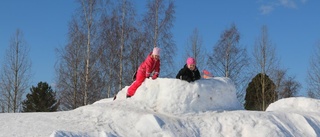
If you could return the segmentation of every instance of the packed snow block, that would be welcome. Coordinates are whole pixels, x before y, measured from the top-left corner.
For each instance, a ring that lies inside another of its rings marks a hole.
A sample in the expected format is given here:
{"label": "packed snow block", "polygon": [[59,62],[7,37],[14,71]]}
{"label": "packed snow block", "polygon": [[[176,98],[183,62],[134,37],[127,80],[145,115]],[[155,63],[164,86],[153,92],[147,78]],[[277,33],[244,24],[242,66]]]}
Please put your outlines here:
{"label": "packed snow block", "polygon": [[144,102],[148,106],[155,111],[160,112],[170,113],[177,114],[193,112],[219,111],[230,110],[242,110],[243,108],[236,96],[236,91],[235,87],[233,83],[229,78],[221,77],[216,77],[211,79],[201,79],[194,82],[189,82],[177,79],[167,78],[159,78],[155,80],[147,79],[138,89],[135,95],[129,99]]}

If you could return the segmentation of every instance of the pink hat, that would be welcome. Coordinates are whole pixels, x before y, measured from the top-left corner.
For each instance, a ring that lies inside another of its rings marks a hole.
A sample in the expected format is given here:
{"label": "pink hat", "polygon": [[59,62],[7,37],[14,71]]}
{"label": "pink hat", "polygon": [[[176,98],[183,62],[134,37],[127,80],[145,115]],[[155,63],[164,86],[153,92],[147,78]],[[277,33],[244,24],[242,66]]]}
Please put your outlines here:
{"label": "pink hat", "polygon": [[153,49],[152,55],[153,54],[154,55],[158,55],[159,57],[160,53],[160,48],[156,47]]}
{"label": "pink hat", "polygon": [[186,60],[187,65],[194,64],[195,66],[196,62],[195,59],[191,57],[188,57],[187,62]]}

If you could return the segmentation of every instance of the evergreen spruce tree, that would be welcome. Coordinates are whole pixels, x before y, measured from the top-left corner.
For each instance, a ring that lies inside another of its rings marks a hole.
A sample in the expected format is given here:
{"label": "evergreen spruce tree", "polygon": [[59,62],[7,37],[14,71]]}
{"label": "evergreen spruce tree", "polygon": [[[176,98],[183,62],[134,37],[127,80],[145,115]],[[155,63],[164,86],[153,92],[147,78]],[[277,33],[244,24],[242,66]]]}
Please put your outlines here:
{"label": "evergreen spruce tree", "polygon": [[27,99],[22,102],[23,108],[22,112],[52,112],[57,111],[59,105],[59,101],[57,101],[55,92],[53,92],[53,91],[49,85],[45,82],[39,82],[37,87],[32,86],[32,88],[30,88],[31,93],[27,94],[26,98]]}
{"label": "evergreen spruce tree", "polygon": [[278,97],[277,93],[275,90],[275,85],[273,81],[266,75],[265,76],[266,85],[264,95],[262,92],[262,75],[260,72],[259,74],[255,76],[249,84],[246,90],[245,103],[244,105],[246,110],[255,110],[264,111],[263,108],[265,108],[261,105],[263,105],[262,101],[265,100],[267,106],[272,103],[276,101]]}

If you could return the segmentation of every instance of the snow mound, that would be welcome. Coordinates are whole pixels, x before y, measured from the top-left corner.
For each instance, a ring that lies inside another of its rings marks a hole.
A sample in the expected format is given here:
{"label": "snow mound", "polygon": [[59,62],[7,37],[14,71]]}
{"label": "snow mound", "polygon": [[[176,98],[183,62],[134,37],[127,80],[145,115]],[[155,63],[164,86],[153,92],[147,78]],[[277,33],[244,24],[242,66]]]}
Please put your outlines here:
{"label": "snow mound", "polygon": [[292,98],[287,98],[279,100],[269,105],[266,111],[273,111],[296,112],[302,112],[300,111],[309,112],[315,112],[319,113],[320,111],[320,100],[311,98],[301,97],[290,97]]}
{"label": "snow mound", "polygon": [[[194,82],[188,82],[177,79],[163,78],[159,78],[155,80],[147,79],[145,81],[137,90],[135,95],[127,100],[138,101],[143,102],[148,107],[156,111],[175,114],[194,112],[216,111],[229,110],[241,110],[243,109],[241,105],[236,96],[236,91],[235,87],[233,83],[229,78],[221,77],[217,77],[210,79],[201,79]],[[128,87],[126,87],[118,93],[116,101],[124,100],[125,98]]]}
{"label": "snow mound", "polygon": [[[0,114],[0,120],[1,126],[0,131],[1,137],[62,137],[191,137],[254,137],[258,136],[267,137],[320,137],[320,123],[319,100],[307,98],[292,98],[282,99],[272,104],[267,108],[267,112],[263,111],[256,111],[236,110],[233,109],[242,109],[236,98],[234,86],[230,79],[217,77],[212,79],[205,80],[205,79],[189,83],[181,80],[160,78],[156,80],[147,80],[141,86],[134,97],[126,99],[125,96],[127,87],[120,91],[118,98],[114,102],[112,98],[102,99],[90,105],[83,106],[73,110],[57,112],[25,113],[4,113]],[[225,110],[233,110],[235,111],[223,111]]]}

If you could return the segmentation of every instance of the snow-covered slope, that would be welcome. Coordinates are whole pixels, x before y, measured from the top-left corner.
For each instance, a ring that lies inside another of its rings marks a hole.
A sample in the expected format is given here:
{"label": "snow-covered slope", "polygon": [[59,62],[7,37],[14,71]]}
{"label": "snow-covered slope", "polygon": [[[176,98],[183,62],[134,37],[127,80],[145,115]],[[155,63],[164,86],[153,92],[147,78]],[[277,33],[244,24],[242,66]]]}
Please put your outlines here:
{"label": "snow-covered slope", "polygon": [[82,137],[115,137],[119,136],[124,137],[149,137],[153,136],[162,137],[210,137],[214,136],[221,137],[254,137],[258,136],[273,137],[281,137],[302,136],[315,137],[320,136],[320,112],[313,109],[319,110],[320,103],[319,100],[306,98],[290,98],[280,100],[270,105],[266,112],[256,111],[245,111],[236,99],[234,86],[231,80],[224,78],[217,77],[217,78],[205,80],[205,79],[190,83],[175,79],[159,78],[156,80],[147,79],[136,92],[136,95],[129,99],[125,99],[125,94],[127,87],[120,91],[115,102],[111,99],[104,99],[92,104],[71,111],[48,113],[32,113],[0,114],[0,119],[1,125],[0,132],[0,136],[6,136],[31,137],[35,136],[67,137],[71,136]]}

